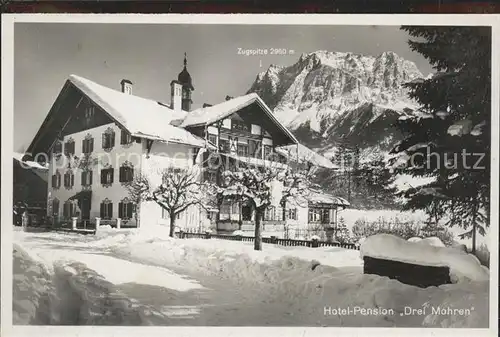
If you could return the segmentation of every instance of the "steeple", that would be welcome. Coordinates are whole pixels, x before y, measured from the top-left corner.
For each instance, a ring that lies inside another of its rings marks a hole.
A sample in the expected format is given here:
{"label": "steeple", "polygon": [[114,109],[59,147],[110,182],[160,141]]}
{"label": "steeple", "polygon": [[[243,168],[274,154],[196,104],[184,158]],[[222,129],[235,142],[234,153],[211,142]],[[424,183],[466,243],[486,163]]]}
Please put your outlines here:
{"label": "steeple", "polygon": [[191,93],[194,89],[192,82],[192,78],[187,69],[187,53],[184,53],[184,66],[183,70],[179,73],[178,77],[178,81],[182,86],[182,109],[186,111],[190,111],[192,102],[191,97]]}

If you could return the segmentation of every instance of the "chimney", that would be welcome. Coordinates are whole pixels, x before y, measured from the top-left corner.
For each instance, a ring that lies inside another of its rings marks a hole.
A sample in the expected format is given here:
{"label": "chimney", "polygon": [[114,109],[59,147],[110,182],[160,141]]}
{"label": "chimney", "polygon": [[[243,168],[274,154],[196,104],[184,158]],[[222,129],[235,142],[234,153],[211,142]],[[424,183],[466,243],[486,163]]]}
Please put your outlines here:
{"label": "chimney", "polygon": [[173,80],[170,85],[171,85],[171,105],[170,107],[172,110],[179,111],[182,109],[182,85],[179,81]]}
{"label": "chimney", "polygon": [[121,85],[121,91],[124,93],[131,95],[132,93],[132,88],[133,84],[131,81],[126,79],[122,79],[120,83]]}
{"label": "chimney", "polygon": [[227,95],[225,99],[227,101],[232,99],[235,97]]}

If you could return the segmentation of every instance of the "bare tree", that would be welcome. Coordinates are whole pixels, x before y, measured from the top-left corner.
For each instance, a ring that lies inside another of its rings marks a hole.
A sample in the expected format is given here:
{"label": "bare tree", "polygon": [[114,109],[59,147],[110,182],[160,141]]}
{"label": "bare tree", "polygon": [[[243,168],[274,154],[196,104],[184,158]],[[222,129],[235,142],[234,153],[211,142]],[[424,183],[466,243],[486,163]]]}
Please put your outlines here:
{"label": "bare tree", "polygon": [[262,232],[261,223],[262,217],[266,208],[272,204],[272,189],[271,184],[277,177],[276,173],[267,168],[243,168],[236,172],[228,170],[223,173],[223,183],[218,187],[217,194],[218,198],[226,196],[237,196],[243,200],[247,200],[252,206],[255,211],[255,229],[254,250],[262,250]]}
{"label": "bare tree", "polygon": [[199,173],[195,168],[187,169],[179,169],[170,167],[162,171],[162,183],[156,187],[152,187],[147,177],[139,175],[135,177],[133,182],[129,186],[129,194],[137,200],[153,201],[157,204],[169,214],[170,224],[170,237],[174,237],[176,217],[191,206],[198,205],[205,206],[211,188],[200,181]]}
{"label": "bare tree", "polygon": [[135,219],[138,226],[140,226],[139,222],[140,216],[140,205],[142,201],[148,200],[150,193],[151,189],[149,179],[145,175],[141,173],[137,173],[132,181],[127,185],[127,189],[129,193],[130,198],[136,206]]}

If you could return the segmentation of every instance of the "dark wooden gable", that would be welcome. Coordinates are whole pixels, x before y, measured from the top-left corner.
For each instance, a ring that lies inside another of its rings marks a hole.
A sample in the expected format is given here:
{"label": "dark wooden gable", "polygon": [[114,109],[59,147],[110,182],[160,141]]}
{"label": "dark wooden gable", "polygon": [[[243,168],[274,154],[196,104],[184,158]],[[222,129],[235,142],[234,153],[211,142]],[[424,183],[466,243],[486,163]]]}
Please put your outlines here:
{"label": "dark wooden gable", "polygon": [[264,109],[258,102],[255,102],[239,110],[229,117],[230,118],[236,117],[237,120],[241,120],[249,125],[253,124],[260,125],[264,130],[268,132],[273,140],[273,144],[276,146],[282,146],[286,145],[295,144],[295,142],[279,124],[278,122],[274,120],[268,115]]}
{"label": "dark wooden gable", "polygon": [[[56,139],[64,137],[66,135],[71,134],[114,122],[114,120],[102,109],[92,101],[75,86],[67,80],[34,138],[27,151],[33,157],[39,153],[45,153],[49,154]],[[86,123],[86,109],[90,107],[94,107],[94,117],[90,123]]]}

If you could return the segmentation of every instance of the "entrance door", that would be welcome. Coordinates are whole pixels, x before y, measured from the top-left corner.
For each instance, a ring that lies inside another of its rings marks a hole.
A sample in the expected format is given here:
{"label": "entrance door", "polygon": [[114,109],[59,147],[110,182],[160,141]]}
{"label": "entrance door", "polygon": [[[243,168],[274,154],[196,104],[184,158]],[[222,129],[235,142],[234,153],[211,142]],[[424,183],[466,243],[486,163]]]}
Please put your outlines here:
{"label": "entrance door", "polygon": [[91,204],[90,199],[86,198],[82,198],[81,201],[80,206],[82,214],[82,216],[81,214],[82,221],[89,220],[90,220],[90,214]]}

